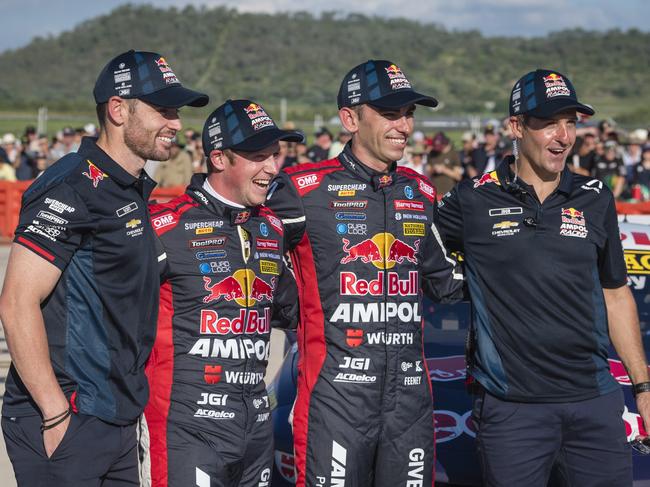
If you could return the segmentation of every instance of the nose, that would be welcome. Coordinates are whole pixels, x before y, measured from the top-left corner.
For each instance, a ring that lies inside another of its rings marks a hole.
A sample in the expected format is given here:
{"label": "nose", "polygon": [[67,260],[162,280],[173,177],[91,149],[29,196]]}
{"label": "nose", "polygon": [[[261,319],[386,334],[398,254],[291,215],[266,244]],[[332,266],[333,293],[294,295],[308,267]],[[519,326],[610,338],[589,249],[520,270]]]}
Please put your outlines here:
{"label": "nose", "polygon": [[273,153],[264,162],[264,170],[267,174],[275,176],[279,173],[280,169],[280,163]]}
{"label": "nose", "polygon": [[167,124],[168,128],[177,132],[179,132],[182,128],[182,124],[179,116],[177,114],[175,117],[171,118],[168,119],[168,123]]}
{"label": "nose", "polygon": [[[571,142],[571,137],[573,125],[571,127],[566,121],[562,121],[562,122],[558,124],[556,132],[556,139],[564,145],[569,145]],[[574,128],[573,131],[574,133]]]}
{"label": "nose", "polygon": [[413,115],[404,115],[395,120],[395,125],[396,129],[403,133],[405,133],[407,136],[410,135],[413,129]]}

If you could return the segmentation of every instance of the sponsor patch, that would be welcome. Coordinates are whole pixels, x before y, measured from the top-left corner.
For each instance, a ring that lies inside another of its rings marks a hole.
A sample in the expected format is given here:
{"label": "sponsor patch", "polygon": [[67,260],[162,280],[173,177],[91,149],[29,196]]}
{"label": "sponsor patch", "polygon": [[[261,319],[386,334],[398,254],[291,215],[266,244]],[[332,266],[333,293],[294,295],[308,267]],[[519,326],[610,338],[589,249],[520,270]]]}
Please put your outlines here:
{"label": "sponsor patch", "polygon": [[569,96],[571,95],[570,91],[565,82],[563,78],[559,75],[555,73],[551,73],[547,76],[543,77],[543,81],[546,89],[546,98],[553,98],[557,96]]}
{"label": "sponsor patch", "polygon": [[68,205],[67,204],[54,199],[49,198],[45,198],[44,203],[49,205],[49,209],[56,212],[60,214],[67,213],[71,213],[75,212],[75,208]]}
{"label": "sponsor patch", "polygon": [[494,224],[492,228],[492,236],[499,237],[510,236],[518,234],[520,231],[518,227],[520,223],[512,221],[506,220]]}
{"label": "sponsor patch", "polygon": [[175,223],[175,218],[173,213],[168,213],[161,215],[152,219],[152,224],[154,229],[158,229],[166,227]]}
{"label": "sponsor patch", "polygon": [[523,207],[510,207],[508,208],[495,208],[489,209],[489,216],[494,217],[513,215],[519,214],[523,214]]}
{"label": "sponsor patch", "polygon": [[257,239],[256,242],[256,248],[259,250],[279,250],[279,244],[278,240],[266,239]]}
{"label": "sponsor patch", "polygon": [[118,217],[122,217],[138,209],[138,206],[136,202],[132,202],[116,210],[116,214]]}
{"label": "sponsor patch", "polygon": [[203,238],[197,239],[193,239],[188,242],[188,246],[193,249],[202,248],[207,248],[222,247],[225,245],[227,237],[223,236],[216,236],[214,237]]}
{"label": "sponsor patch", "polygon": [[357,212],[337,212],[334,217],[338,220],[349,220],[362,221],[366,220],[366,215],[365,213]]}
{"label": "sponsor patch", "polygon": [[567,208],[569,209],[562,208],[561,213],[561,218],[560,235],[565,236],[581,238],[586,238],[588,234],[588,230],[586,227],[584,212],[573,208]]}
{"label": "sponsor patch", "polygon": [[394,207],[396,211],[424,211],[424,203],[420,201],[400,200],[394,200]]}
{"label": "sponsor patch", "polygon": [[200,251],[196,253],[196,258],[199,260],[203,260],[220,259],[225,258],[227,254],[225,250],[220,250],[216,251]]}
{"label": "sponsor patch", "polygon": [[335,199],[334,201],[330,201],[329,206],[332,209],[338,210],[353,209],[366,209],[368,204],[367,200],[344,200],[340,201]]}
{"label": "sponsor patch", "polygon": [[403,234],[406,236],[425,236],[425,226],[423,223],[405,222],[403,224]]}
{"label": "sponsor patch", "polygon": [[[331,184],[327,187],[329,192],[353,191],[363,191],[367,188],[367,184]],[[354,196],[354,194],[345,194],[345,196]],[[338,195],[341,196],[343,195]]]}
{"label": "sponsor patch", "polygon": [[356,194],[356,190],[339,190],[337,194],[338,194],[339,197],[354,197]]}
{"label": "sponsor patch", "polygon": [[646,275],[650,274],[650,251],[626,250],[624,254],[625,261],[628,274],[637,275]]}
{"label": "sponsor patch", "polygon": [[279,266],[277,262],[268,261],[266,260],[260,260],[260,272],[264,274],[270,274],[279,275]]}
{"label": "sponsor patch", "polygon": [[37,217],[55,224],[58,225],[65,225],[70,222],[63,218],[53,214],[42,209],[37,215]]}

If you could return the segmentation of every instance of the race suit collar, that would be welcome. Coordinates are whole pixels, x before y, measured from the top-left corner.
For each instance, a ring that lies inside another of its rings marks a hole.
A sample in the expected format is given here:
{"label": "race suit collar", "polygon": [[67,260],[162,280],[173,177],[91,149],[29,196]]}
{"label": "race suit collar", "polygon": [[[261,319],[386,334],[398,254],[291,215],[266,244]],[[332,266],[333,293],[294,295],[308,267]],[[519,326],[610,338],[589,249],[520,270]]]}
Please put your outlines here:
{"label": "race suit collar", "polygon": [[372,184],[375,191],[388,186],[392,185],[396,178],[395,171],[396,173],[397,163],[393,162],[390,167],[388,172],[384,173],[370,168],[357,159],[353,153],[351,147],[351,142],[348,142],[341,153],[338,157],[339,160],[344,167],[353,173],[359,178],[364,181]]}
{"label": "race suit collar", "polygon": [[212,194],[203,187],[207,179],[207,174],[195,174],[192,178],[187,190],[188,195],[217,215],[229,219],[232,225],[239,225],[247,222],[253,216],[257,216],[259,212],[259,207],[235,207],[228,204]]}

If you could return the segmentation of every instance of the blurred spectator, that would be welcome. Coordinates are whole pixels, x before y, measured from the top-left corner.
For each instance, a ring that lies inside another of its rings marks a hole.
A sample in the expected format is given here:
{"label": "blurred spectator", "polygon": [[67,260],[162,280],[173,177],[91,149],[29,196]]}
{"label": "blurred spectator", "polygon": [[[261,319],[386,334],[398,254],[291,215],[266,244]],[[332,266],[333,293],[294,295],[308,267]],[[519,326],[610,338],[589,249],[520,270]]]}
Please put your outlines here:
{"label": "blurred spectator", "polygon": [[89,123],[83,126],[83,136],[94,137],[98,137],[98,133],[96,125],[92,123]]}
{"label": "blurred spectator", "polygon": [[627,171],[626,182],[631,185],[634,179],[636,166],[641,162],[642,154],[642,147],[645,142],[645,138],[638,131],[634,131],[629,135],[627,144],[622,153],[622,158]]}
{"label": "blurred spectator", "polygon": [[406,161],[401,165],[409,168],[413,170],[422,175],[426,175],[426,164],[425,155],[427,154],[427,150],[423,144],[416,144],[413,148],[407,149],[406,157]]}
{"label": "blurred spectator", "polygon": [[38,151],[37,152],[46,156],[47,161],[46,163],[48,168],[55,160],[51,155],[50,145],[48,137],[44,135],[40,135],[37,142]]}
{"label": "blurred spectator", "polygon": [[643,148],[641,162],[635,166],[633,176],[633,182],[635,186],[638,186],[638,191],[636,195],[633,189],[632,194],[634,199],[648,201],[650,198],[650,146]]}
{"label": "blurred spectator", "polygon": [[611,139],[617,140],[618,136],[615,129],[615,122],[610,119],[606,120],[599,121],[598,128],[598,136],[600,141],[604,142],[608,140],[613,140]]}
{"label": "blurred spectator", "polygon": [[321,127],[315,134],[315,144],[310,147],[307,151],[307,157],[313,162],[317,162],[329,159],[329,151],[333,140],[333,136],[329,130],[325,127]]}
{"label": "blurred spectator", "polygon": [[568,162],[569,169],[574,172],[586,176],[590,176],[593,170],[596,156],[596,137],[591,133],[586,133],[581,137],[577,137],[573,150],[573,153]]}
{"label": "blurred spectator", "polygon": [[503,154],[498,150],[498,146],[500,138],[496,126],[492,124],[487,124],[483,133],[485,142],[472,152],[472,161],[470,165],[476,172],[479,175],[484,173],[493,171],[501,160]]}
{"label": "blurred spectator", "polygon": [[9,161],[6,153],[4,149],[0,148],[0,181],[16,181],[15,171],[12,164]]}
{"label": "blurred spectator", "polygon": [[303,139],[303,142],[299,142],[295,144],[295,153],[296,151],[297,164],[300,164],[312,162],[308,156],[308,152],[306,143]]}
{"label": "blurred spectator", "polygon": [[34,156],[38,151],[38,135],[35,126],[27,126],[24,133],[23,138],[23,146],[30,157]]}
{"label": "blurred spectator", "polygon": [[604,152],[602,156],[597,156],[595,160],[592,176],[603,181],[612,191],[615,198],[619,198],[625,188],[626,169],[621,157],[618,154],[618,144],[613,140],[608,140],[604,145]]}
{"label": "blurred spectator", "polygon": [[338,134],[337,141],[333,142],[329,150],[328,159],[336,158],[342,151],[344,147],[351,138],[351,134],[344,129],[342,129]]}
{"label": "blurred spectator", "polygon": [[207,172],[207,165],[205,156],[203,151],[203,147],[201,134],[195,133],[192,140],[193,151],[191,152],[192,160],[192,168],[194,173],[200,173]]}
{"label": "blurred spectator", "polygon": [[193,171],[192,157],[190,155],[178,141],[175,137],[173,140],[170,159],[165,161],[161,161],[155,173],[154,179],[158,182],[158,187],[186,186],[190,181]]}
{"label": "blurred spectator", "polygon": [[35,177],[39,177],[43,172],[49,166],[49,162],[47,156],[43,153],[37,152],[34,156],[33,160],[34,160]]}
{"label": "blurred spectator", "polygon": [[430,177],[437,190],[438,194],[443,195],[452,189],[462,178],[463,172],[459,155],[453,148],[452,141],[441,132],[440,132],[433,138],[431,151],[428,160],[428,165],[430,169]]}
{"label": "blurred spectator", "polygon": [[65,127],[57,138],[56,143],[52,146],[50,155],[55,160],[59,159],[71,152],[77,151],[79,146],[75,144],[76,132],[72,127]]}
{"label": "blurred spectator", "polygon": [[463,177],[466,179],[471,179],[477,176],[478,174],[472,163],[472,154],[476,146],[476,137],[472,132],[468,131],[463,133],[461,140],[462,142],[462,147],[459,153],[459,157],[463,171]]}

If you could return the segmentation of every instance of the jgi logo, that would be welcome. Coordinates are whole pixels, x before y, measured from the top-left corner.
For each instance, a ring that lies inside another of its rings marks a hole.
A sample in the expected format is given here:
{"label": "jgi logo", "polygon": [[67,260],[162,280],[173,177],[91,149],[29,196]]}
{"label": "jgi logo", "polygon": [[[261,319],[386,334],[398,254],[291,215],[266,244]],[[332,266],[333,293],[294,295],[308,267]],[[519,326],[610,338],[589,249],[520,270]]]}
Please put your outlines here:
{"label": "jgi logo", "polygon": [[370,358],[356,358],[345,356],[343,359],[343,363],[339,364],[339,368],[343,369],[362,370],[369,370]]}

